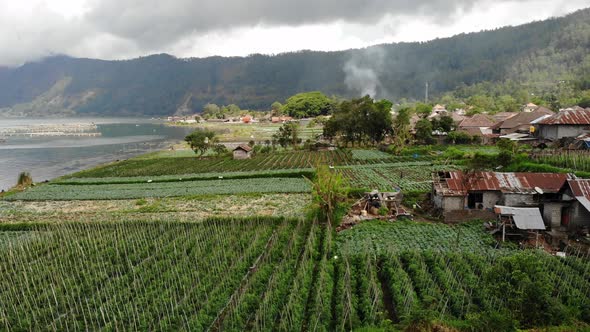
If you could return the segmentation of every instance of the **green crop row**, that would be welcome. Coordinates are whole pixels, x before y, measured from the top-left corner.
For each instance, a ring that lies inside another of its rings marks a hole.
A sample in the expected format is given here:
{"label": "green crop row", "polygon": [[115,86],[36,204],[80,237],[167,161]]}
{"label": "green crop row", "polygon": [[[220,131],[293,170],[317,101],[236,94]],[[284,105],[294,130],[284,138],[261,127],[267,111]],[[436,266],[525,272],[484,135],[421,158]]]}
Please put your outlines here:
{"label": "green crop row", "polygon": [[34,187],[6,198],[8,200],[96,200],[119,199],[131,199],[153,197],[171,197],[201,195],[232,194],[263,193],[301,193],[310,191],[310,186],[307,180],[300,178],[278,178],[271,178],[224,179],[192,181],[151,183],[99,184],[87,184],[71,185],[49,184]]}

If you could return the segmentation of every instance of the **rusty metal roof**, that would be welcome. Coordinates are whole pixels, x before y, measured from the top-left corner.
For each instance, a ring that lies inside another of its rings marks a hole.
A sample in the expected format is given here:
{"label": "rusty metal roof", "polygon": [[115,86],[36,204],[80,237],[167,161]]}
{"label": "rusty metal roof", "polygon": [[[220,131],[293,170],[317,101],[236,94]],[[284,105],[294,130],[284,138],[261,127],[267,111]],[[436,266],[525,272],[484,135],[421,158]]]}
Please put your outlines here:
{"label": "rusty metal roof", "polygon": [[573,180],[568,180],[568,184],[571,189],[573,194],[578,201],[590,212],[590,179],[571,179]]}
{"label": "rusty metal roof", "polygon": [[577,109],[566,109],[562,110],[556,114],[541,121],[537,124],[544,125],[590,125],[590,109],[584,109],[581,108]]}
{"label": "rusty metal roof", "polygon": [[558,192],[570,177],[568,174],[548,173],[522,173],[478,172],[472,173],[467,176],[461,171],[446,172],[445,178],[439,178],[439,181],[435,181],[435,190],[444,196],[464,196],[470,191],[500,191],[504,193],[532,194],[536,193],[535,188],[539,188],[545,193],[554,193]]}

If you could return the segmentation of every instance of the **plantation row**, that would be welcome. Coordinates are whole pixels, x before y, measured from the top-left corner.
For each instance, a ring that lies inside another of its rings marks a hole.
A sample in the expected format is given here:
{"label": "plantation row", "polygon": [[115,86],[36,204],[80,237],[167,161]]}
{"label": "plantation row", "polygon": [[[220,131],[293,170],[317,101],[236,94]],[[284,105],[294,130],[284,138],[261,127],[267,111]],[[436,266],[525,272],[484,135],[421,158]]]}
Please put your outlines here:
{"label": "plantation row", "polygon": [[95,178],[85,177],[71,177],[59,179],[51,182],[54,184],[71,185],[78,184],[121,184],[144,183],[150,181],[155,183],[160,182],[174,182],[204,180],[225,179],[267,178],[272,177],[294,177],[301,178],[303,177],[312,178],[314,173],[314,169],[310,168],[304,169],[286,169],[259,171],[229,172],[222,173],[218,172],[210,173],[200,173],[176,175],[147,176],[127,177],[99,177]]}
{"label": "plantation row", "polygon": [[341,252],[351,254],[361,252],[370,253],[374,255],[385,254],[391,254],[404,251],[422,250],[441,251],[452,251],[488,253],[492,251],[498,253],[500,250],[494,249],[496,241],[488,234],[483,232],[481,224],[477,222],[459,224],[454,226],[429,223],[401,222],[392,223],[377,221],[373,221],[369,223],[361,223],[353,228],[339,233],[338,244]]}
{"label": "plantation row", "polygon": [[[274,218],[252,219],[212,219],[199,223],[157,222],[82,223],[56,225],[38,229],[24,239],[13,239],[0,246],[0,274],[0,327],[5,330],[108,330],[341,331],[393,323],[401,329],[426,321],[435,321],[460,329],[483,330],[507,330],[555,325],[573,322],[590,322],[590,264],[587,257],[556,258],[541,252],[504,250],[496,255],[491,248],[478,251],[477,246],[485,248],[487,235],[473,223],[459,230],[477,243],[470,247],[457,247],[452,238],[456,230],[453,226],[397,223],[375,229],[361,225],[342,233],[357,232],[361,244],[346,236],[338,241],[339,249],[335,249],[331,231],[322,225],[302,220],[289,220]],[[396,243],[395,247],[382,248],[384,241],[370,245],[370,241],[379,231]],[[429,247],[426,242],[414,246],[417,234],[437,244]]]}
{"label": "plantation row", "polygon": [[307,330],[313,327],[326,330],[331,320],[329,303],[331,292],[323,292],[320,285],[329,285],[333,278],[319,267],[327,263],[327,252],[322,248],[328,244],[325,229],[314,223],[276,219],[209,220],[202,223],[140,223],[70,224],[40,230],[28,241],[1,247],[0,271],[4,277],[0,281],[0,326],[7,330],[130,330],[228,330],[232,331],[253,330]]}
{"label": "plantation row", "polygon": [[590,322],[590,264],[586,258],[571,257],[564,259],[554,257],[542,252],[515,252],[510,254],[485,256],[466,252],[403,251],[392,255],[355,254],[343,256],[338,266],[338,280],[342,280],[339,291],[344,299],[342,312],[350,315],[347,321],[342,322],[342,328],[348,330],[369,325],[378,325],[386,318],[405,327],[422,320],[441,322],[456,328],[478,331],[490,330],[503,331],[544,326],[554,326],[574,321]]}
{"label": "plantation row", "polygon": [[540,163],[548,164],[554,166],[564,168],[572,169],[578,171],[583,171],[590,172],[590,153],[583,151],[564,151],[562,152],[554,152],[550,154],[545,153],[537,154],[532,154],[532,159]]}
{"label": "plantation row", "polygon": [[115,184],[48,184],[34,187],[7,197],[6,200],[97,200],[130,199],[152,197],[170,197],[204,195],[263,193],[302,193],[311,191],[309,183],[303,178],[261,178],[227,179],[150,183],[143,182],[139,183]]}
{"label": "plantation row", "polygon": [[[390,159],[369,159],[357,160],[353,158],[348,150],[337,149],[333,151],[321,151],[317,152],[305,151],[297,151],[279,152],[257,155],[250,159],[242,160],[234,160],[229,157],[209,157],[201,160],[195,157],[165,158],[146,159],[136,158],[107,165],[73,174],[72,177],[88,177],[92,178],[99,177],[128,177],[174,175],[203,173],[240,172],[272,170],[301,169],[313,168],[320,164],[329,165],[359,165],[379,163],[389,163],[399,161],[413,161],[413,157],[394,157],[388,155]],[[381,153],[376,151],[368,153]]]}
{"label": "plantation row", "polygon": [[451,165],[434,165],[429,162],[408,162],[406,163],[371,165],[366,165],[354,167],[339,167],[338,170],[348,181],[350,186],[358,188],[373,189],[384,191],[391,191],[396,188],[412,191],[428,191],[431,189],[432,177],[432,172],[443,170],[453,170],[458,168]]}

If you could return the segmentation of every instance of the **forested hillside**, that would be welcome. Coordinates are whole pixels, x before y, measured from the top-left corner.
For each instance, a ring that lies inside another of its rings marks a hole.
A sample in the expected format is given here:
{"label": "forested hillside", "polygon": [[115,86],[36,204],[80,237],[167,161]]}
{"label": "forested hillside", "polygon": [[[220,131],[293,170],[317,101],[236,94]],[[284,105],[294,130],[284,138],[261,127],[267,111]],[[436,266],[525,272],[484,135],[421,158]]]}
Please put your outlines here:
{"label": "forested hillside", "polygon": [[380,45],[365,49],[334,52],[303,51],[272,56],[256,55],[245,57],[219,57],[180,59],[164,54],[123,61],[107,61],[56,56],[11,69],[0,67],[0,115],[27,115],[31,116],[75,114],[82,115],[141,115],[152,116],[199,112],[206,103],[237,104],[243,109],[269,109],[272,102],[281,101],[298,92],[318,90],[328,95],[354,97],[369,93],[378,98],[387,98],[396,102],[399,98],[422,99],[425,81],[430,82],[430,93],[434,96],[458,89],[469,92],[469,86],[488,81],[496,86],[511,82],[522,83],[528,93],[541,94],[556,88],[559,84],[586,89],[590,88],[590,8],[567,16],[518,26],[467,34],[421,43],[404,43]]}

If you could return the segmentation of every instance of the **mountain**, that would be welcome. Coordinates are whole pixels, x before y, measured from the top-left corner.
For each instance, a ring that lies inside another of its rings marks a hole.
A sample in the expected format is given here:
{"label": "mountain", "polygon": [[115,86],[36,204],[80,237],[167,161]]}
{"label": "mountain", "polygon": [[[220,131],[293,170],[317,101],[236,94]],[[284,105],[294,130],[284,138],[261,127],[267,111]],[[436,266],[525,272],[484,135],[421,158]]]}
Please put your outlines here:
{"label": "mountain", "polygon": [[579,80],[587,83],[590,72],[590,8],[566,16],[517,26],[460,35],[426,42],[385,44],[366,48],[334,52],[302,51],[271,56],[258,54],[245,57],[216,57],[180,59],[166,54],[152,55],[130,60],[109,61],[55,56],[14,68],[0,67],[0,115],[24,116],[93,115],[154,116],[199,112],[205,103],[228,104],[234,103],[245,109],[268,109],[273,101],[281,101],[298,92],[319,90],[329,95],[352,97],[367,93],[379,98],[387,98],[395,101],[401,98],[421,99],[424,94],[424,84],[428,81],[431,95],[438,95],[458,88],[484,82],[516,82],[525,86],[532,92],[539,92],[560,82]]}

